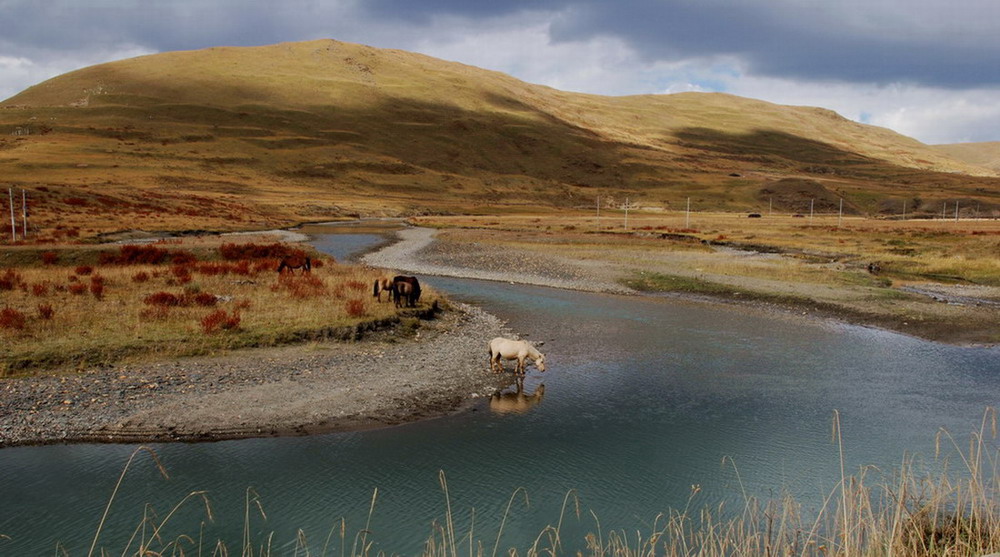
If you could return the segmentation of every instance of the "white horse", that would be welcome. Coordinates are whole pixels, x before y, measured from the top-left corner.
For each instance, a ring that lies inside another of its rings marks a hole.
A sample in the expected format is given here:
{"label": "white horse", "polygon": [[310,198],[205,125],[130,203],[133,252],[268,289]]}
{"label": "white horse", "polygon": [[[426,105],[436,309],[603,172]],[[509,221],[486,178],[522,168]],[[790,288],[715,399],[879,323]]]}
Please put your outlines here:
{"label": "white horse", "polygon": [[522,340],[512,340],[501,337],[497,337],[490,341],[489,345],[490,355],[490,368],[495,374],[504,371],[504,365],[501,359],[512,360],[517,359],[516,373],[521,375],[525,374],[525,360],[530,358],[539,371],[545,372],[545,356],[527,342]]}

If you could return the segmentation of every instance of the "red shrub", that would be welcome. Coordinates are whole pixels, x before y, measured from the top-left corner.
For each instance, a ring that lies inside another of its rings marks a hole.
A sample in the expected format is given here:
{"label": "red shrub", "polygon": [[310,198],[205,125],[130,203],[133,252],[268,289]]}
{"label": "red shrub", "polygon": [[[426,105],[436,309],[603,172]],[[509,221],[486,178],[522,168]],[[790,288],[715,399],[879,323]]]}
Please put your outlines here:
{"label": "red shrub", "polygon": [[202,329],[205,334],[211,334],[219,330],[234,330],[239,328],[241,319],[239,313],[235,311],[230,315],[224,310],[219,309],[203,318],[200,321]]}
{"label": "red shrub", "polygon": [[148,305],[165,307],[181,305],[182,299],[175,295],[168,292],[161,291],[150,295],[144,298],[143,302]]}
{"label": "red shrub", "polygon": [[33,295],[41,297],[48,294],[48,285],[45,283],[36,283],[31,286],[32,291]]}
{"label": "red shrub", "polygon": [[349,288],[360,291],[366,291],[371,288],[370,285],[354,280],[346,282],[346,286]]}
{"label": "red shrub", "polygon": [[228,260],[251,259],[279,259],[288,255],[299,255],[305,257],[307,254],[303,250],[280,243],[275,243],[262,245],[251,243],[240,244],[234,243],[227,243],[218,248],[219,253],[222,258]]}
{"label": "red shrub", "polygon": [[365,315],[365,304],[363,300],[359,299],[353,299],[346,302],[345,307],[347,314],[351,317],[361,317]]}
{"label": "red shrub", "polygon": [[234,308],[238,310],[246,310],[251,307],[251,303],[249,299],[238,300],[234,305]]}
{"label": "red shrub", "polygon": [[58,263],[58,254],[54,252],[48,251],[46,252],[42,252],[40,256],[43,264],[48,265],[52,265]]}
{"label": "red shrub", "polygon": [[171,271],[178,283],[185,284],[191,282],[192,278],[190,272],[190,267],[185,265],[176,265],[171,268]]}
{"label": "red shrub", "polygon": [[171,262],[175,265],[189,265],[194,263],[198,260],[192,253],[185,251],[177,251],[172,254],[171,258]]}
{"label": "red shrub", "polygon": [[40,319],[49,320],[54,316],[54,311],[53,307],[49,304],[39,304],[37,308]]}
{"label": "red shrub", "polygon": [[177,251],[171,251],[151,245],[123,245],[119,250],[118,255],[106,252],[101,254],[101,262],[105,264],[133,265],[144,264],[156,265],[169,261],[175,264],[193,263],[197,259],[189,252],[181,250]]}
{"label": "red shrub", "polygon": [[84,207],[88,205],[88,203],[85,199],[77,197],[70,197],[63,200],[67,205]]}
{"label": "red shrub", "polygon": [[141,271],[133,275],[132,280],[133,282],[140,283],[146,282],[150,279],[150,275],[143,271]]}
{"label": "red shrub", "polygon": [[24,328],[26,321],[25,315],[20,311],[10,308],[6,308],[0,311],[0,328],[13,329],[19,330]]}
{"label": "red shrub", "polygon": [[12,269],[8,269],[2,274],[0,274],[0,290],[13,290],[23,282],[21,275]]}
{"label": "red shrub", "polygon": [[99,300],[103,299],[103,295],[105,288],[104,280],[102,276],[98,275],[91,276],[91,283],[89,288],[91,293]]}
{"label": "red shrub", "polygon": [[87,285],[79,282],[75,282],[70,285],[68,289],[71,294],[77,295],[81,295],[87,291]]}
{"label": "red shrub", "polygon": [[194,302],[198,305],[207,307],[216,305],[218,299],[215,295],[208,293],[198,293],[194,298]]}
{"label": "red shrub", "polygon": [[93,267],[88,265],[80,265],[75,268],[75,274],[82,276],[90,275],[93,271]]}

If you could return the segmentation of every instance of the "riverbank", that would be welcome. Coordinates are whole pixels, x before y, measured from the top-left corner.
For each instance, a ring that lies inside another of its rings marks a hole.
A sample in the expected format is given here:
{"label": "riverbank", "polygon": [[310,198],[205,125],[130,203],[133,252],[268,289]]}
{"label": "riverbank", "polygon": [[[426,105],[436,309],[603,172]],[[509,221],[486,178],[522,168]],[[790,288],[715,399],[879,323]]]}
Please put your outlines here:
{"label": "riverbank", "polygon": [[[361,258],[363,263],[415,273],[529,284],[588,291],[627,294],[652,293],[734,306],[746,311],[775,312],[881,328],[929,340],[960,345],[994,345],[1000,342],[1000,287],[915,283],[872,275],[861,265],[828,258],[797,256],[721,246],[708,246],[685,235],[644,234],[639,236],[601,235],[516,228],[510,229],[471,228],[460,226],[404,229],[398,232],[400,242]],[[442,224],[441,219],[428,219],[428,223]]]}
{"label": "riverbank", "polygon": [[321,342],[276,348],[244,350],[217,357],[187,358],[164,362],[109,367],[70,374],[5,379],[0,386],[0,446],[76,442],[204,441],[249,437],[307,434],[387,426],[452,413],[503,387],[504,378],[488,373],[483,340],[507,333],[499,319],[476,308],[458,303],[434,319],[420,321],[417,329],[401,324],[396,330],[375,332],[361,342]]}

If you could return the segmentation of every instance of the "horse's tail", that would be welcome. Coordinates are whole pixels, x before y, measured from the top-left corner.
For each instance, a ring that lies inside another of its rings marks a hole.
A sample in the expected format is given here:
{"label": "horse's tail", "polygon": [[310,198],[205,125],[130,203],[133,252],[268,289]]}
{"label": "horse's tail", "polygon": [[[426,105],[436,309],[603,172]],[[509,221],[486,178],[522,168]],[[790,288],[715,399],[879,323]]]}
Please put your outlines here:
{"label": "horse's tail", "polygon": [[311,258],[307,256],[305,259],[304,266],[304,270],[308,272],[311,272]]}
{"label": "horse's tail", "polygon": [[288,266],[286,261],[282,260],[279,265],[277,272],[280,273]]}
{"label": "horse's tail", "polygon": [[380,287],[379,289],[380,284],[378,279],[377,278],[374,282],[373,287],[373,297],[377,297],[380,293]]}

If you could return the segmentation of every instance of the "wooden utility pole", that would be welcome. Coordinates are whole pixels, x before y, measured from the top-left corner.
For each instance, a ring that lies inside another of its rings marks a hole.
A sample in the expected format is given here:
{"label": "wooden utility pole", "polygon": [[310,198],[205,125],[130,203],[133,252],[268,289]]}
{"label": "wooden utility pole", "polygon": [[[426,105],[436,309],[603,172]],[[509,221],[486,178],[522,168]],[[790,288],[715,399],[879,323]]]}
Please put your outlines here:
{"label": "wooden utility pole", "polygon": [[13,194],[13,189],[9,187],[9,200],[10,210],[11,224],[12,242],[16,242],[17,238],[16,233],[16,225],[14,209]]}
{"label": "wooden utility pole", "polygon": [[843,198],[840,199],[838,218],[838,227],[840,227],[842,222],[843,204]]}
{"label": "wooden utility pole", "polygon": [[628,231],[628,213],[630,206],[629,198],[626,198],[626,200],[624,206],[624,230]]}
{"label": "wooden utility pole", "polygon": [[906,201],[904,198],[903,202],[902,215],[902,220],[906,220]]}
{"label": "wooden utility pole", "polygon": [[600,228],[600,197],[598,194],[596,202],[597,210],[597,229],[599,232]]}
{"label": "wooden utility pole", "polygon": [[686,217],[685,224],[685,228],[690,228],[690,197],[687,198]]}
{"label": "wooden utility pole", "polygon": [[26,200],[26,192],[22,188],[22,217],[23,221],[22,238],[27,239],[28,233],[27,209]]}
{"label": "wooden utility pole", "polygon": [[813,217],[814,202],[814,199],[811,199],[810,202],[810,215],[809,217],[811,221]]}

